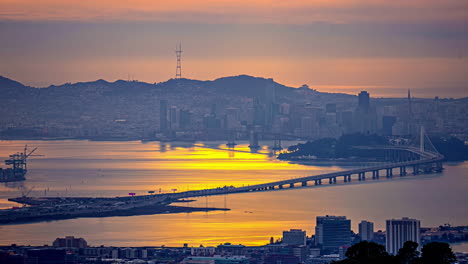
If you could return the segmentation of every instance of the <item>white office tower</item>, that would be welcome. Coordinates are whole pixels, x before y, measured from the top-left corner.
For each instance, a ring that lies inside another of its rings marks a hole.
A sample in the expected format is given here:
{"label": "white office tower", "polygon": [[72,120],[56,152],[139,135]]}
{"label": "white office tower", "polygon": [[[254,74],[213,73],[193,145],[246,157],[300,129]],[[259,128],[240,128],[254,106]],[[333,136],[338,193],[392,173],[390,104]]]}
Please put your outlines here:
{"label": "white office tower", "polygon": [[374,225],[372,222],[364,221],[366,220],[360,222],[359,225],[359,235],[362,241],[372,241],[374,237]]}
{"label": "white office tower", "polygon": [[[412,241],[417,243],[420,245],[420,221],[415,219],[410,219],[405,217],[400,220],[394,219],[386,221],[386,249],[389,254],[396,255],[399,249],[403,247],[404,243],[407,241]],[[419,245],[418,250],[421,250]]]}

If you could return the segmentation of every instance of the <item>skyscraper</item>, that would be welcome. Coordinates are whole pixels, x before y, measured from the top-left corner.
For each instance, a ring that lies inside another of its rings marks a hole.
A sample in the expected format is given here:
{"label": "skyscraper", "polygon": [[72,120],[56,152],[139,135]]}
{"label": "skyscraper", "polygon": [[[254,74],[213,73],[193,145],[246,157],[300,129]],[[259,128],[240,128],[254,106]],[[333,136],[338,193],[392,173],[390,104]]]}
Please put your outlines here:
{"label": "skyscraper", "polygon": [[323,250],[333,252],[337,252],[340,246],[351,246],[351,221],[344,216],[331,216],[327,215],[325,216],[317,216],[316,221],[315,236],[316,234],[315,242],[317,246],[321,246]]}
{"label": "skyscraper", "polygon": [[371,222],[369,222],[364,220],[359,223],[359,235],[363,241],[369,241],[373,240],[374,234],[374,224]]}
{"label": "skyscraper", "polygon": [[297,245],[306,245],[306,231],[302,231],[301,229],[292,229],[289,231],[283,231],[283,243],[286,244],[294,246]]}
{"label": "skyscraper", "polygon": [[358,96],[358,106],[354,114],[354,132],[357,132],[365,134],[371,134],[377,132],[377,115],[375,107],[371,108],[370,103],[370,94],[366,91],[361,91]]}
{"label": "skyscraper", "polygon": [[358,108],[362,111],[367,112],[369,109],[370,104],[369,93],[366,91],[361,91],[358,96]]}
{"label": "skyscraper", "polygon": [[415,219],[410,219],[405,217],[400,220],[395,219],[387,220],[386,223],[386,248],[388,253],[394,255],[398,253],[398,251],[403,245],[407,241],[412,241],[420,244],[420,221]]}

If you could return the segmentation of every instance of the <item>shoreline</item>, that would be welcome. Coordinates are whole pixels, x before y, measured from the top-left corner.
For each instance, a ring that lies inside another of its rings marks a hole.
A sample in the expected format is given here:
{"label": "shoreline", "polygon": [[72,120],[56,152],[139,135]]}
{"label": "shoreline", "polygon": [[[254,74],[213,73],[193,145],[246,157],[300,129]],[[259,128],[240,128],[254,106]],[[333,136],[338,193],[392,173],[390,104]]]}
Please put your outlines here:
{"label": "shoreline", "polygon": [[168,205],[152,205],[150,206],[145,206],[136,208],[120,210],[116,210],[108,212],[94,212],[80,213],[71,215],[65,214],[59,214],[46,216],[28,217],[24,219],[17,220],[19,219],[4,221],[0,221],[0,226],[9,225],[17,225],[30,224],[42,222],[48,222],[72,219],[85,218],[119,217],[133,216],[150,215],[163,214],[186,213],[198,212],[221,211],[228,211],[232,209],[225,208],[205,207],[207,208],[199,207],[178,206]]}

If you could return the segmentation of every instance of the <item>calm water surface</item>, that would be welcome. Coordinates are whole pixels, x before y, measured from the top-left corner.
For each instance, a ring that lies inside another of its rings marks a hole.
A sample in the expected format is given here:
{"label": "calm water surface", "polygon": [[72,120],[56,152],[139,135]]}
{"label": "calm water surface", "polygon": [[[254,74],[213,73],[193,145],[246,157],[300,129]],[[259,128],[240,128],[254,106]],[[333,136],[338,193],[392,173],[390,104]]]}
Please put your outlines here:
{"label": "calm water surface", "polygon": [[[259,245],[267,243],[271,237],[280,238],[284,229],[299,228],[307,230],[308,235],[313,234],[316,216],[325,214],[344,215],[350,218],[355,232],[359,222],[364,219],[374,222],[377,229],[384,229],[385,219],[407,216],[420,219],[423,226],[436,226],[446,223],[454,225],[468,225],[468,211],[465,206],[468,200],[468,162],[445,164],[446,169],[443,173],[421,176],[394,177],[393,179],[369,180],[363,183],[342,184],[269,192],[238,194],[200,198],[195,202],[183,205],[203,207],[228,207],[231,211],[170,214],[143,216],[96,218],[86,218],[38,223],[0,226],[0,244],[29,244],[34,245],[51,244],[56,237],[73,235],[85,238],[90,245],[125,246],[180,246],[184,243],[194,246],[202,245],[215,245],[226,242]],[[224,147],[221,142],[201,143],[196,146],[186,143],[97,142],[81,141],[0,141],[0,159],[21,150],[24,145],[39,146],[38,154],[44,154],[30,159],[27,181],[0,185],[0,209],[16,205],[5,200],[19,195],[32,187],[31,196],[123,196],[131,192],[144,194],[152,190],[166,192],[176,189],[181,191],[230,185],[239,186],[280,180],[348,169],[352,166],[308,166],[279,161],[270,155],[249,153],[246,143],[235,148],[246,152],[232,152],[211,148]],[[466,243],[454,247],[462,251],[468,251]],[[260,152],[269,152],[266,148]]]}

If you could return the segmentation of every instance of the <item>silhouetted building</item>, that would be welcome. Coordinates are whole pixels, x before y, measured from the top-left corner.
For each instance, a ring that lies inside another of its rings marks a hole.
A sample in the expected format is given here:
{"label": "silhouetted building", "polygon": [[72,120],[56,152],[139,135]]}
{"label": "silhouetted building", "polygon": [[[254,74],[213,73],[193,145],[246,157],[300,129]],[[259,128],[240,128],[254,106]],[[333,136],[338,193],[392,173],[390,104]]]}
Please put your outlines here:
{"label": "silhouetted building", "polygon": [[178,119],[178,114],[177,116],[178,110],[176,106],[171,106],[169,113],[169,127],[172,129],[177,129]]}
{"label": "silhouetted building", "polygon": [[292,229],[289,231],[283,231],[283,238],[282,242],[285,244],[294,246],[295,245],[306,245],[306,231],[302,231],[301,229]]}
{"label": "silhouetted building", "polygon": [[65,249],[29,249],[26,254],[27,255],[25,263],[28,264],[68,264],[75,263],[74,259],[74,255],[67,253]]}
{"label": "silhouetted building", "polygon": [[167,118],[168,106],[167,100],[160,100],[160,130],[163,131],[167,130],[168,128],[168,122]]}
{"label": "silhouetted building", "polygon": [[291,255],[270,255],[265,258],[265,263],[272,263],[291,264],[295,264],[300,263],[300,259],[298,257]]}
{"label": "silhouetted building", "polygon": [[245,248],[247,248],[243,245],[233,245],[230,243],[224,243],[226,244],[218,245],[216,248],[216,253],[221,255],[238,256],[243,255],[245,252]]}
{"label": "silhouetted building", "polygon": [[326,109],[326,113],[336,113],[336,104],[328,103],[330,104],[326,104],[325,109]]}
{"label": "silhouetted building", "polygon": [[191,114],[189,110],[180,110],[179,115],[179,128],[182,129],[186,129],[190,127],[191,125]]}
{"label": "silhouetted building", "polygon": [[266,113],[265,108],[263,104],[261,104],[259,99],[258,98],[254,98],[253,101],[253,125],[258,125],[262,126],[265,125],[266,117],[265,119]]}
{"label": "silhouetted building", "polygon": [[370,106],[370,102],[369,93],[365,91],[361,91],[358,97],[358,106],[354,114],[353,123],[354,121],[354,127],[353,132],[357,132],[365,134],[372,134],[377,132],[377,114],[375,108]]}
{"label": "silhouetted building", "polygon": [[323,250],[333,252],[337,252],[340,246],[351,246],[351,221],[344,216],[330,216],[317,216],[316,221],[315,236],[315,241],[317,246],[321,246]]}
{"label": "silhouetted building", "polygon": [[73,236],[67,236],[64,238],[56,238],[54,242],[53,243],[53,247],[75,248],[85,248],[87,247],[87,243],[85,239],[81,238],[76,238]]}
{"label": "silhouetted building", "polygon": [[403,245],[407,241],[412,241],[420,244],[420,221],[415,219],[410,219],[405,217],[400,220],[392,219],[386,221],[386,249],[388,253],[394,255],[398,253],[398,251]]}
{"label": "silhouetted building", "polygon": [[396,117],[394,116],[383,116],[382,121],[382,131],[383,135],[389,136],[393,135],[393,127],[396,122]]}
{"label": "silhouetted building", "polygon": [[0,263],[5,264],[24,264],[25,262],[24,256],[16,254],[12,252],[2,252],[0,249]]}
{"label": "silhouetted building", "polygon": [[212,257],[189,257],[185,258],[182,262],[179,263],[183,264],[249,264],[249,259],[244,256],[214,256]]}
{"label": "silhouetted building", "polygon": [[370,106],[370,102],[369,93],[366,91],[361,91],[358,96],[358,108],[364,111],[368,111]]}
{"label": "silhouetted building", "polygon": [[361,221],[361,223],[359,223],[359,235],[362,241],[372,241],[374,236],[374,224],[371,222],[365,221]]}

